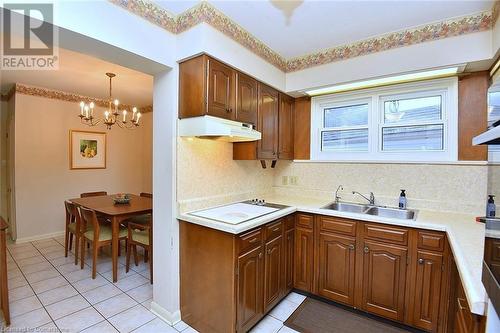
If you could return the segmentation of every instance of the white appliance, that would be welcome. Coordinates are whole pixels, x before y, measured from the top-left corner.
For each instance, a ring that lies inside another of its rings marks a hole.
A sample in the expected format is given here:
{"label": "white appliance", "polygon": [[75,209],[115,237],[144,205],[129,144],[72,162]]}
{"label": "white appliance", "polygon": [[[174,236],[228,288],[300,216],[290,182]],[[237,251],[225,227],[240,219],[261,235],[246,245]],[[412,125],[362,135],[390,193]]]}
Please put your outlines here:
{"label": "white appliance", "polygon": [[473,142],[472,140],[473,145],[496,145],[500,144],[500,121],[497,121],[485,132],[473,138]]}
{"label": "white appliance", "polygon": [[236,203],[228,205],[187,213],[190,215],[209,219],[230,224],[237,224],[277,211],[281,208],[266,206],[262,206],[246,203]]}
{"label": "white appliance", "polygon": [[179,136],[184,137],[195,137],[204,138],[222,141],[233,142],[255,141],[261,139],[261,133],[255,130],[252,125],[211,116],[202,116],[198,117],[179,119]]}

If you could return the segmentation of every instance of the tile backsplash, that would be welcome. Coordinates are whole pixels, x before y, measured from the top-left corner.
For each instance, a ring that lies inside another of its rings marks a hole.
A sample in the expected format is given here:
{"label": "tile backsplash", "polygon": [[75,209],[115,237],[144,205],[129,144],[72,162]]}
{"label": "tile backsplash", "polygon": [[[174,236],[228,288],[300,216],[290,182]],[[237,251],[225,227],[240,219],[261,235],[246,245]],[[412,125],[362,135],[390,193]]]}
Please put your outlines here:
{"label": "tile backsplash", "polygon": [[487,191],[498,196],[498,203],[500,203],[500,166],[473,165],[407,164],[337,163],[327,163],[279,161],[275,169],[262,169],[259,161],[233,161],[232,156],[232,143],[209,140],[178,138],[178,184],[177,195],[180,212],[184,212],[251,198],[270,193],[290,196],[332,198],[337,187],[342,184],[345,188],[340,194],[344,201],[364,202],[361,197],[352,195],[352,191],[358,191],[368,196],[370,191],[374,192],[377,204],[397,206],[400,189],[406,189],[409,208],[469,213],[480,215],[484,214]]}
{"label": "tile backsplash", "polygon": [[179,205],[179,211],[183,212],[223,204],[228,202],[245,200],[260,194],[272,191],[274,173],[274,169],[262,169],[259,161],[234,161],[232,157],[233,153],[233,147],[232,143],[192,138],[194,139],[178,138],[177,177],[178,181],[177,198]]}
{"label": "tile backsplash", "polygon": [[[340,194],[343,200],[348,201],[363,202],[362,198],[356,195],[352,195],[352,191],[358,191],[368,196],[370,191],[374,192],[377,204],[392,206],[397,206],[400,190],[405,188],[407,195],[409,208],[484,214],[488,176],[488,166],[484,165],[395,164],[341,163],[317,163],[286,162],[279,163],[275,171],[274,184],[275,190],[282,194],[321,197],[330,196],[333,201],[335,191],[339,185],[343,184],[344,190]],[[282,185],[283,176],[296,177],[297,185]]]}

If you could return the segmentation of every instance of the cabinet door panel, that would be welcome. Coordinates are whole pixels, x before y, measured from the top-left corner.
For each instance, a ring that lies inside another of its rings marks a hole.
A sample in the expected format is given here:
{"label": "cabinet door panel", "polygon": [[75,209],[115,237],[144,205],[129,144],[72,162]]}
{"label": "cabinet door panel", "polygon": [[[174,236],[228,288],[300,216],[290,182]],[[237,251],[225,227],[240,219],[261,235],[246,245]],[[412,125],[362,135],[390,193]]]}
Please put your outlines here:
{"label": "cabinet door panel", "polygon": [[435,331],[437,327],[437,323],[439,312],[443,258],[442,254],[433,253],[422,251],[417,251],[417,257],[416,284],[414,306],[414,318],[413,323],[415,326],[425,330]]}
{"label": "cabinet door panel", "polygon": [[284,266],[285,288],[287,293],[293,289],[294,262],[295,238],[295,229],[291,229],[285,232],[285,241],[284,239],[285,244],[284,249],[285,255]]}
{"label": "cabinet door panel", "polygon": [[312,292],[313,268],[313,258],[314,254],[313,239],[313,231],[297,227],[295,235],[295,267],[294,282],[295,288],[308,292]]}
{"label": "cabinet door panel", "polygon": [[243,74],[238,73],[237,86],[237,91],[236,116],[236,120],[241,122],[253,124],[253,125],[257,126],[257,113],[258,93],[257,88],[258,84],[256,80]]}
{"label": "cabinet door panel", "polygon": [[238,332],[246,332],[262,318],[263,314],[263,310],[262,306],[263,296],[262,279],[263,275],[262,266],[263,256],[262,251],[262,247],[259,247],[243,255],[238,258],[238,282],[237,305],[237,322]]}
{"label": "cabinet door panel", "polygon": [[324,233],[320,233],[319,238],[319,294],[334,301],[345,303],[343,304],[353,305],[355,270],[355,239]]}
{"label": "cabinet door panel", "polygon": [[265,245],[265,259],[264,290],[264,312],[266,312],[275,305],[276,305],[283,293],[282,265],[283,255],[283,239],[281,235]]}
{"label": "cabinet door panel", "polygon": [[405,286],[407,266],[407,249],[394,245],[365,241],[364,245],[363,272],[363,306],[366,311],[394,320],[402,321],[404,313]]}
{"label": "cabinet door panel", "polygon": [[293,159],[294,151],[293,147],[294,142],[293,138],[294,132],[294,100],[290,97],[284,94],[280,94],[279,117],[278,124],[279,122],[278,153],[278,159]]}
{"label": "cabinet door panel", "polygon": [[234,119],[235,99],[235,71],[231,68],[212,59],[208,59],[208,75],[207,79],[208,85],[208,115],[215,116],[227,119]]}
{"label": "cabinet door panel", "polygon": [[277,91],[262,84],[259,84],[258,103],[258,129],[261,133],[262,137],[258,144],[258,159],[277,159],[278,141],[278,119],[279,99],[279,95]]}

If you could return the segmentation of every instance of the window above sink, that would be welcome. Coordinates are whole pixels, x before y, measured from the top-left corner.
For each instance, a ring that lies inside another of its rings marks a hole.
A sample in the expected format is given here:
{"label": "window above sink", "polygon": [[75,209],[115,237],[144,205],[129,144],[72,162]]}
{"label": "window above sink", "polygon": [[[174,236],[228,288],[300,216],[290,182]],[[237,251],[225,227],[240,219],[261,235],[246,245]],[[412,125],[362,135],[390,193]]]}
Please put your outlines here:
{"label": "window above sink", "polygon": [[311,127],[311,159],[329,161],[413,161],[417,162],[426,161],[448,162],[457,161],[458,153],[458,96],[458,83],[457,78],[442,79],[370,89],[359,91],[321,96],[312,98]]}

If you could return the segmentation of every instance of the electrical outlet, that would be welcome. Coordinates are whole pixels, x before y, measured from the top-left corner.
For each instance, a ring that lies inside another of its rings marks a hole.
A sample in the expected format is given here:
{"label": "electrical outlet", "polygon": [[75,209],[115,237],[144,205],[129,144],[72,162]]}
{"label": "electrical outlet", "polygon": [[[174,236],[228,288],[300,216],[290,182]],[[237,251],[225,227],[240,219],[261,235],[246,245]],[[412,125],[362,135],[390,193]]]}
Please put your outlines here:
{"label": "electrical outlet", "polygon": [[290,176],[290,185],[297,185],[298,181],[298,177],[296,176]]}
{"label": "electrical outlet", "polygon": [[282,176],[282,185],[288,185],[288,176]]}

